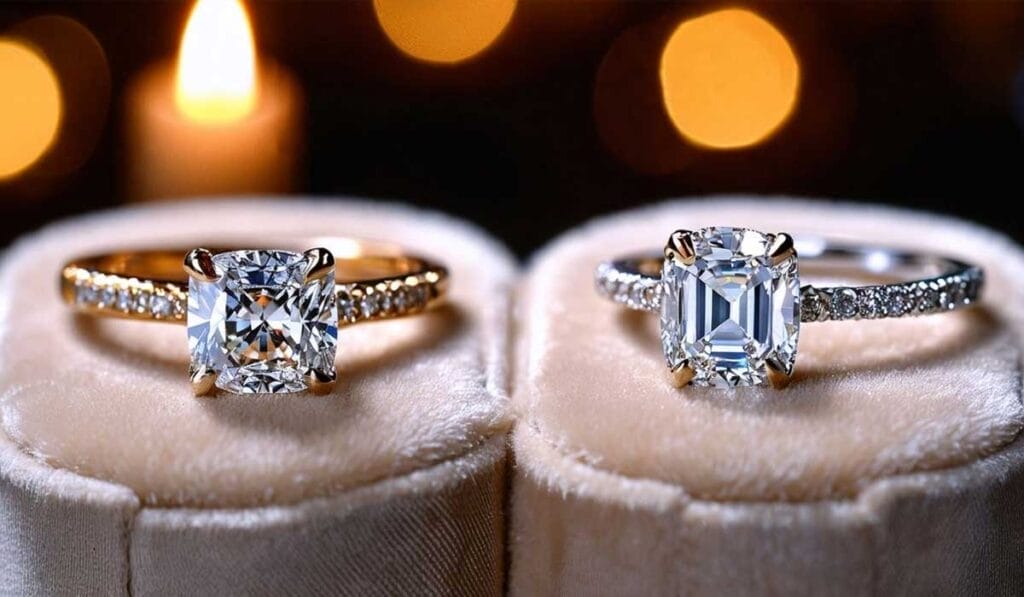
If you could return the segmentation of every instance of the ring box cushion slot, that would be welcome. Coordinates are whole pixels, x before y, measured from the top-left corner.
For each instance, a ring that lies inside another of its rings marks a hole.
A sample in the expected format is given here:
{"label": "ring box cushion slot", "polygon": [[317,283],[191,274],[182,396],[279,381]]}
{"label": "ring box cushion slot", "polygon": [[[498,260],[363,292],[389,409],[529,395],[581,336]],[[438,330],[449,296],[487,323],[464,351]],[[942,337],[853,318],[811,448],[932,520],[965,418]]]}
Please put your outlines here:
{"label": "ring box cushion slot", "polygon": [[[616,593],[616,589],[659,588],[658,594],[701,587],[715,593],[738,587],[729,578],[751,581],[741,593],[766,592],[789,565],[813,575],[851,573],[832,588],[852,594],[869,566],[882,565],[884,553],[867,552],[842,564],[819,561],[809,546],[830,543],[836,557],[857,556],[858,532],[877,533],[883,543],[903,531],[929,532],[925,517],[918,515],[897,524],[888,518],[907,506],[927,513],[930,492],[972,492],[972,507],[1006,507],[1006,487],[1024,484],[1017,438],[1024,421],[1021,399],[1020,346],[1024,292],[1024,256],[1016,245],[996,233],[959,221],[887,208],[763,198],[726,198],[707,201],[673,202],[595,220],[560,237],[534,257],[522,297],[515,397],[517,469],[513,484],[512,593],[528,595],[545,575],[568,592]],[[986,268],[986,287],[981,308],[905,319],[805,323],[801,327],[795,373],[788,389],[740,388],[734,391],[672,387],[661,351],[657,315],[627,310],[599,297],[593,290],[594,266],[608,258],[659,249],[673,230],[715,225],[735,226],[921,250],[962,258]],[[960,528],[954,519],[922,559],[964,556],[972,543],[956,533],[1009,536],[992,524]],[[767,545],[779,569],[763,577]],[[712,571],[698,583],[691,577],[698,562]],[[913,553],[902,553],[914,579]],[[626,581],[640,577],[658,579],[633,586]],[[730,566],[714,558],[731,553]],[[672,546],[693,551],[671,555]],[[735,532],[735,544],[719,544]]]}
{"label": "ring box cushion slot", "polygon": [[[18,530],[0,537],[7,551],[22,555],[0,565],[8,578],[23,578],[45,568],[47,559],[22,553],[37,549],[40,537],[65,534],[65,552],[83,554],[65,561],[62,573],[38,578],[40,583],[80,577],[103,567],[87,563],[90,538],[112,532],[125,543],[104,557],[108,567],[95,581],[123,589],[129,584],[113,577],[113,569],[136,585],[171,588],[192,569],[210,573],[207,580],[241,575],[206,559],[174,571],[154,565],[154,555],[177,550],[181,563],[196,555],[185,546],[215,551],[221,544],[242,564],[257,553],[243,550],[244,537],[257,541],[281,531],[280,544],[301,553],[315,544],[301,539],[315,524],[342,531],[357,523],[363,532],[336,549],[372,553],[382,541],[402,541],[432,511],[452,525],[449,548],[494,555],[477,559],[499,570],[478,568],[479,578],[501,581],[501,517],[480,504],[501,504],[504,435],[509,424],[506,393],[509,297],[516,265],[504,248],[469,225],[441,215],[394,205],[353,201],[240,199],[130,208],[57,223],[16,243],[5,256],[0,274],[0,332],[5,350],[0,367],[4,467],[0,482],[5,499],[22,506],[3,510],[4,525]],[[128,247],[221,245],[225,242],[261,249],[268,238],[355,237],[395,243],[448,265],[453,279],[447,304],[424,315],[341,328],[338,341],[338,383],[333,393],[323,397],[301,394],[193,397],[187,375],[187,337],[184,326],[73,315],[61,301],[55,284],[62,262],[72,257]],[[338,565],[324,569],[323,583],[340,574],[357,583],[358,570]],[[294,575],[272,558],[259,562],[266,574]],[[441,574],[422,562],[407,562],[409,569]],[[447,500],[469,500],[476,508],[453,508]],[[393,500],[395,515],[410,513],[404,524],[387,516]],[[50,504],[64,516],[45,515],[39,504]],[[142,522],[159,520],[158,532]],[[74,523],[91,527],[73,534]]]}

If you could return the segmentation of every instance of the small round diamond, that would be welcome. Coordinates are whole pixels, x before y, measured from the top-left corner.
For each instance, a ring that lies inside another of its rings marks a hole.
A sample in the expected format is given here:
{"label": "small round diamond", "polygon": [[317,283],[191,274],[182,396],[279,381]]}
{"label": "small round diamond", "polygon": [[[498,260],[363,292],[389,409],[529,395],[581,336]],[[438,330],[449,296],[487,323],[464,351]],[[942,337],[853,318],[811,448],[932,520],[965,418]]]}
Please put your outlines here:
{"label": "small round diamond", "polygon": [[170,299],[165,294],[155,294],[150,302],[150,312],[158,318],[165,318],[170,316],[172,312],[172,307]]}
{"label": "small round diamond", "polygon": [[98,290],[97,296],[97,300],[100,306],[109,308],[114,306],[116,299],[116,291],[112,287],[106,286]]}
{"label": "small round diamond", "polygon": [[835,319],[848,319],[853,317],[857,314],[858,308],[858,299],[856,291],[850,288],[840,288],[836,289],[832,297],[832,311]]}
{"label": "small round diamond", "polygon": [[953,285],[950,291],[950,299],[951,307],[959,305],[965,302],[967,294],[967,284],[961,280],[956,280]]}
{"label": "small round diamond", "polygon": [[118,291],[116,305],[119,310],[126,312],[132,311],[134,308],[134,302],[131,291],[129,289],[125,288]]}
{"label": "small round diamond", "polygon": [[368,294],[370,293],[364,295],[360,302],[360,311],[364,317],[372,317],[378,312],[379,304],[378,298],[376,294]]}
{"label": "small round diamond", "polygon": [[920,295],[917,300],[917,309],[922,312],[928,312],[937,309],[939,305],[939,293],[934,289],[930,287],[925,287],[920,291]]}
{"label": "small round diamond", "polygon": [[353,320],[356,316],[355,304],[352,299],[351,295],[347,292],[339,292],[337,296],[337,303],[340,316],[346,320]]}
{"label": "small round diamond", "polygon": [[138,312],[146,312],[149,308],[150,301],[152,297],[150,293],[145,290],[141,290],[136,297],[135,305]]}
{"label": "small round diamond", "polygon": [[81,283],[76,288],[76,292],[75,299],[78,304],[91,306],[96,304],[98,297],[96,288],[88,283]]}
{"label": "small round diamond", "polygon": [[865,318],[876,318],[885,315],[885,297],[881,290],[873,287],[861,289],[859,299],[859,316]]}
{"label": "small round diamond", "polygon": [[821,294],[816,290],[810,287],[806,287],[801,296],[801,305],[802,319],[805,321],[818,321],[822,319],[826,309],[826,304]]}
{"label": "small round diamond", "polygon": [[890,316],[900,316],[908,312],[911,307],[911,302],[905,291],[901,288],[891,288],[888,294],[888,298],[887,311]]}
{"label": "small round diamond", "polygon": [[407,290],[403,287],[398,289],[394,293],[394,298],[393,300],[395,308],[398,312],[404,312],[408,308],[409,298]]}

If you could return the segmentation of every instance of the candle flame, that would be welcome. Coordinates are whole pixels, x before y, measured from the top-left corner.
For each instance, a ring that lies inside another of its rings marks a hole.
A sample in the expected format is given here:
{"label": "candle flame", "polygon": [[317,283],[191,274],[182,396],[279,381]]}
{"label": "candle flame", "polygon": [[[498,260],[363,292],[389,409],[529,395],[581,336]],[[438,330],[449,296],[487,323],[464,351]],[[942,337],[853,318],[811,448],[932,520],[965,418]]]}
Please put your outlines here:
{"label": "candle flame", "polygon": [[191,119],[202,122],[225,123],[236,121],[248,115],[255,105],[257,88],[255,43],[249,19],[241,0],[199,0],[193,8],[184,32],[178,58],[175,99],[178,108]]}

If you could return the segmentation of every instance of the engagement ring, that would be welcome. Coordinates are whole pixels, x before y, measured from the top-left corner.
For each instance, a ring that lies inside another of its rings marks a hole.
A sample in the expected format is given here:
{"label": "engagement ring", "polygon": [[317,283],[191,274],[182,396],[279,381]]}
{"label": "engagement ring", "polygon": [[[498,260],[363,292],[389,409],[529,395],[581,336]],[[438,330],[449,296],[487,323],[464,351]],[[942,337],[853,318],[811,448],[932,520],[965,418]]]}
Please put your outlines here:
{"label": "engagement ring", "polygon": [[375,244],[335,238],[344,255],[319,247],[300,252],[284,250],[164,250],[128,251],[72,260],[62,269],[61,284],[64,301],[86,314],[182,324],[187,324],[191,382],[196,395],[208,394],[214,387],[236,394],[300,392],[307,389],[315,393],[328,393],[336,380],[335,353],[339,326],[416,314],[438,303],[446,291],[447,270],[420,258],[403,255],[397,251],[375,253]]}
{"label": "engagement ring", "polygon": [[[796,361],[801,323],[901,317],[948,312],[977,302],[983,283],[982,269],[945,257],[821,241],[801,244],[799,259],[794,239],[786,233],[770,234],[742,228],[716,227],[672,233],[662,254],[618,259],[598,265],[595,284],[600,294],[632,309],[660,312],[662,347],[674,384],[722,387],[748,386],[769,383],[776,388],[786,386]],[[877,284],[860,286],[801,286],[799,261],[820,266],[829,278],[854,274],[873,277]]]}

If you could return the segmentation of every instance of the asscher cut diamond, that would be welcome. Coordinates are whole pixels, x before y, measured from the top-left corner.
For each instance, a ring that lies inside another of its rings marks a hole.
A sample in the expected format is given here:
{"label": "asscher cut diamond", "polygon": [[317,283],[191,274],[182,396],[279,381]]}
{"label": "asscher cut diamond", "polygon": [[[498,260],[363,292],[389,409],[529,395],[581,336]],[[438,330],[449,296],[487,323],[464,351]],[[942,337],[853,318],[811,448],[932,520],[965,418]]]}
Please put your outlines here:
{"label": "asscher cut diamond", "polygon": [[688,232],[695,256],[690,265],[668,256],[665,260],[662,275],[661,334],[663,348],[670,370],[689,366],[694,372],[691,384],[701,386],[731,387],[766,383],[769,364],[781,371],[791,372],[796,355],[800,321],[800,287],[796,252],[775,264],[769,254],[774,236],[747,229],[718,227]]}
{"label": "asscher cut diamond", "polygon": [[308,388],[307,376],[316,371],[333,374],[338,321],[334,270],[312,281],[305,278],[311,265],[306,255],[283,251],[242,250],[218,254],[212,258],[219,277],[216,281],[206,282],[192,278],[189,283],[187,320],[192,371],[205,370],[217,372],[215,386],[234,393],[281,393],[302,391]]}

